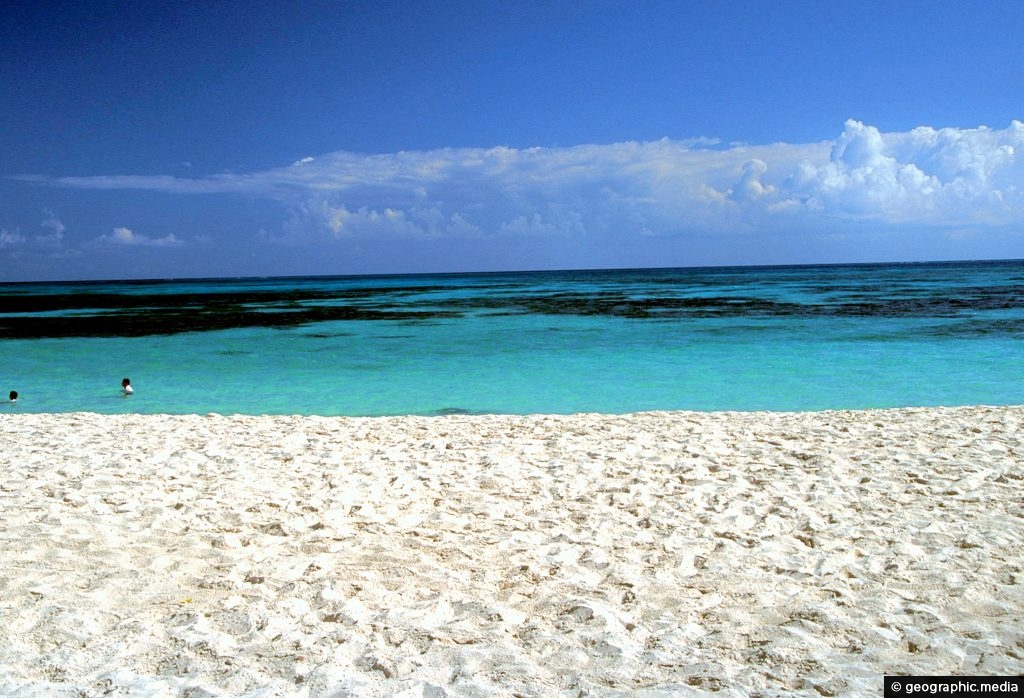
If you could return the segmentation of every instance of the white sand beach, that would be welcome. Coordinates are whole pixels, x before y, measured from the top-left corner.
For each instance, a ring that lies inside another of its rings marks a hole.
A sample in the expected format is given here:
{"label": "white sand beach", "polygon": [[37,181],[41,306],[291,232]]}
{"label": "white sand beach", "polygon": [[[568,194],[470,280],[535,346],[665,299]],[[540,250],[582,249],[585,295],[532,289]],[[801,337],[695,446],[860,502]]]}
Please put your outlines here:
{"label": "white sand beach", "polygon": [[1024,406],[807,413],[650,413],[623,415],[350,418],[0,414],[0,694],[21,696],[135,695],[140,696],[492,696],[881,695],[883,674],[1020,674],[1024,670]]}

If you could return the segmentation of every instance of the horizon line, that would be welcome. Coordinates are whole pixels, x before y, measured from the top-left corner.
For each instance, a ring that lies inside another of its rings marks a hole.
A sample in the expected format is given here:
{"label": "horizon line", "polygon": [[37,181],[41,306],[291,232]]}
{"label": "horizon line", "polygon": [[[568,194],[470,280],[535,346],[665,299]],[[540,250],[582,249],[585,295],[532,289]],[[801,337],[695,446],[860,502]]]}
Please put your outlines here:
{"label": "horizon line", "polygon": [[605,272],[626,272],[682,270],[689,271],[739,269],[770,269],[824,267],[853,267],[1018,263],[1024,262],[1024,258],[974,258],[962,259],[904,260],[848,262],[813,262],[758,264],[709,264],[689,266],[617,267],[584,267],[440,271],[319,274],[246,275],[238,276],[205,276],[69,279],[0,281],[0,287],[11,286],[62,284],[121,284],[144,283],[183,283],[213,281],[232,281],[310,279],[351,279],[405,277],[471,276],[482,275]]}

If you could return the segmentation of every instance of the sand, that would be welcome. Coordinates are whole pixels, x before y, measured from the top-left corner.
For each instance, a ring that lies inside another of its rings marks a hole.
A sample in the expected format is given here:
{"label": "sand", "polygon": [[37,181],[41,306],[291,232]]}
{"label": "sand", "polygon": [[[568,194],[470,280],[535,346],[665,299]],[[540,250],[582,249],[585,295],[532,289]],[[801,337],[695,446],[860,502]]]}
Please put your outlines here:
{"label": "sand", "polygon": [[650,413],[616,416],[474,416],[378,418],[44,415],[0,413],[0,693],[7,695],[493,696],[880,695],[883,674],[1021,674],[1024,663],[1024,406],[813,413]]}

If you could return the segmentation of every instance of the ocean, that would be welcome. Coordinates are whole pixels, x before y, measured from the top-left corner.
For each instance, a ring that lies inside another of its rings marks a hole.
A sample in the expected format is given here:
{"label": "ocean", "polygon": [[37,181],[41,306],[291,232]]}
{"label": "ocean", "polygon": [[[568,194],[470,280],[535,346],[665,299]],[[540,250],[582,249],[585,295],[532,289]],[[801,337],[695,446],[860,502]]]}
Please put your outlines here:
{"label": "ocean", "polygon": [[[1024,260],[938,263],[523,272],[376,276],[0,284],[0,390],[20,393],[16,404],[0,401],[0,412],[28,412],[287,414],[346,416],[592,412],[619,413],[647,410],[814,410],[981,404],[1024,404]],[[121,396],[121,378],[130,376],[135,394]]]}

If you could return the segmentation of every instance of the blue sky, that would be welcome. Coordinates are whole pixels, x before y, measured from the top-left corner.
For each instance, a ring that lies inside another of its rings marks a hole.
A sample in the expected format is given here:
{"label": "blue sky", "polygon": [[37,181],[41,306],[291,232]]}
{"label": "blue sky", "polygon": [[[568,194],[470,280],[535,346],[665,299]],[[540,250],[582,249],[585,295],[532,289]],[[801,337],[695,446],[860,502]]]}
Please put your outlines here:
{"label": "blue sky", "polygon": [[1024,54],[1017,31],[1024,23],[1024,2],[461,2],[60,2],[9,0],[0,16],[0,280],[183,277],[1014,258],[1024,256]]}

